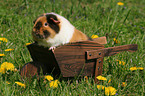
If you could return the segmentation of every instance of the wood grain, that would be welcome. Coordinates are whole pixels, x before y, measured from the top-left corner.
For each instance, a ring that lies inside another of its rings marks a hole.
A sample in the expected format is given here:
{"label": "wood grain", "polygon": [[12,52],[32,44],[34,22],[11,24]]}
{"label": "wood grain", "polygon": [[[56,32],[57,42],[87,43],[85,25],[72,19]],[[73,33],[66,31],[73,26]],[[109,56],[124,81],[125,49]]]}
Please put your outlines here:
{"label": "wood grain", "polygon": [[103,57],[115,55],[123,51],[127,51],[134,52],[136,51],[138,47],[137,44],[132,44],[128,45],[125,45],[113,47],[105,48],[96,50],[86,51],[87,56],[87,60],[98,58],[102,58]]}
{"label": "wood grain", "polygon": [[95,78],[93,79],[95,79],[95,83],[98,81],[96,77],[102,74],[103,66],[103,58],[100,58],[96,59],[95,74]]}
{"label": "wood grain", "polygon": [[34,63],[35,62],[41,63],[39,64],[43,71],[43,74],[45,74],[49,73],[50,75],[50,73],[54,75],[59,75],[60,74],[60,70],[54,55],[52,51],[53,50],[48,50],[48,48],[45,48],[41,46],[39,46],[35,43],[33,44],[32,44],[28,46],[27,47],[30,53]]}
{"label": "wood grain", "polygon": [[92,40],[95,42],[101,44],[107,44],[107,41],[105,35],[104,37],[99,37]]}
{"label": "wood grain", "polygon": [[[25,65],[21,70],[21,75],[24,76],[29,77],[31,74],[31,77],[35,75],[39,75],[41,69],[43,70],[43,74],[51,74],[54,76],[59,76],[61,73],[63,77],[74,77],[79,75],[80,76],[91,76],[95,75],[95,77],[101,74],[102,74],[103,60],[104,57],[107,56],[111,56],[123,51],[129,51],[133,52],[137,50],[137,46],[136,44],[126,45],[114,47],[104,48],[104,45],[100,45],[107,43],[106,39],[105,37],[101,37],[97,39],[94,39],[97,41],[84,41],[67,44],[58,47],[53,51],[48,48],[45,48],[41,46],[39,46],[35,43],[27,46],[33,60],[34,61],[30,63],[30,62]],[[100,44],[96,42],[100,42],[102,44]],[[101,64],[100,62],[101,60]]]}
{"label": "wood grain", "polygon": [[25,64],[21,70],[20,71],[21,76],[25,78],[26,77],[32,78],[32,77],[36,75],[37,77],[39,73],[40,68],[39,70],[38,64],[37,66],[36,64],[32,62],[28,62],[30,63]]}
{"label": "wood grain", "polygon": [[94,75],[94,72],[95,60],[86,60],[85,52],[91,50],[97,49],[101,49],[105,47],[104,46],[95,42],[91,41],[83,41],[81,42],[80,42],[69,44],[59,47],[55,50],[54,51],[55,57],[58,63],[59,67],[61,71],[61,73],[63,76],[64,77],[72,77],[80,75],[83,76],[89,76]]}

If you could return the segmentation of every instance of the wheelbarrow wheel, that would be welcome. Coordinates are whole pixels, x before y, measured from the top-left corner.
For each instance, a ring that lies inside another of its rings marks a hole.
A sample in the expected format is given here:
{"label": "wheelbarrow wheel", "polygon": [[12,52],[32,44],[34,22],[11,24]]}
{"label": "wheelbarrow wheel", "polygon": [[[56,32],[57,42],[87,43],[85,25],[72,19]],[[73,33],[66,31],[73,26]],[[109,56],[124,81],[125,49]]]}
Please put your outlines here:
{"label": "wheelbarrow wheel", "polygon": [[33,78],[35,76],[39,76],[40,72],[40,63],[36,62],[29,62],[27,63],[21,68],[20,73],[22,77],[26,77]]}

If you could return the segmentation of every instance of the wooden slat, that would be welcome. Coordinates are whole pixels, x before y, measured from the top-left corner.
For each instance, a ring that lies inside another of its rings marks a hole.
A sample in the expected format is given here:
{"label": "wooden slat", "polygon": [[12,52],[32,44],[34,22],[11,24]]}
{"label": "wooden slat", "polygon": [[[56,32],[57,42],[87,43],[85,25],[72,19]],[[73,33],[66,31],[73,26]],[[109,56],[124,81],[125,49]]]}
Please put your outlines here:
{"label": "wooden slat", "polygon": [[129,45],[125,45],[113,47],[105,48],[96,50],[86,51],[87,56],[87,60],[98,58],[102,58],[103,57],[115,55],[120,52],[125,51],[135,52],[136,51],[138,47],[137,44],[131,44]]}
{"label": "wooden slat", "polygon": [[103,64],[103,58],[99,58],[97,59],[96,60],[95,73],[95,82],[97,82],[97,77],[96,79],[97,76],[102,74]]}
{"label": "wooden slat", "polygon": [[61,73],[63,76],[64,77],[72,77],[77,76],[81,74],[81,76],[90,76],[94,74],[94,70],[95,62],[93,59],[92,61],[84,59],[86,58],[85,53],[87,51],[96,49],[100,49],[104,48],[104,46],[95,42],[91,41],[81,41],[83,42],[78,42],[70,44],[67,44],[57,48],[54,51],[55,57],[58,63],[59,67],[61,71]]}
{"label": "wooden slat", "polygon": [[60,74],[60,70],[54,55],[52,51],[53,50],[48,50],[48,48],[45,48],[41,46],[38,46],[38,45],[34,43],[35,44],[32,44],[28,46],[27,47],[29,51],[34,62],[36,62],[41,63],[39,65],[42,69],[44,74],[50,73],[48,74],[53,73],[51,74],[56,75]]}
{"label": "wooden slat", "polygon": [[104,37],[99,37],[92,40],[95,42],[101,44],[107,44],[107,41],[105,35]]}

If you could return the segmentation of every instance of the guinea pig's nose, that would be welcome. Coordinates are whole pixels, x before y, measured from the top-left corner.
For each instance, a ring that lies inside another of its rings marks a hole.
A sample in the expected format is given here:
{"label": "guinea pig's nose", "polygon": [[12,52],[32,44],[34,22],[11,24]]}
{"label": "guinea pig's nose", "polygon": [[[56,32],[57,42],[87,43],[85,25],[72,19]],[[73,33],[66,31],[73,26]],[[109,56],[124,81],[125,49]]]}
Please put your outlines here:
{"label": "guinea pig's nose", "polygon": [[43,33],[44,34],[46,38],[50,36],[50,32],[49,32],[46,30],[44,30]]}
{"label": "guinea pig's nose", "polygon": [[38,35],[40,33],[36,31],[35,34]]}
{"label": "guinea pig's nose", "polygon": [[40,33],[39,30],[35,29],[33,29],[32,32],[37,35]]}

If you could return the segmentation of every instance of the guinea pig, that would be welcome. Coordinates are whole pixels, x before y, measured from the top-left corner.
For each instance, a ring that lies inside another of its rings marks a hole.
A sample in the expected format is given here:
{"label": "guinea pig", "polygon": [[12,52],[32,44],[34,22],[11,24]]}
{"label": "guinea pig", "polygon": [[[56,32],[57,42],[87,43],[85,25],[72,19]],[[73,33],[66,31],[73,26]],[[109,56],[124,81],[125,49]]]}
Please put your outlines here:
{"label": "guinea pig", "polygon": [[64,17],[52,12],[53,13],[45,13],[37,18],[34,22],[34,24],[32,32],[32,36],[34,40],[34,41],[38,43],[38,45],[51,48],[55,47],[69,43],[81,41],[86,40],[91,40],[91,38],[90,38],[86,35],[80,31],[78,30],[65,18]]}

